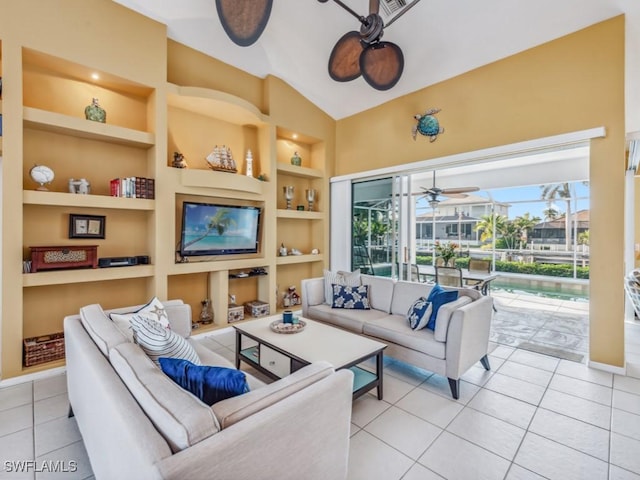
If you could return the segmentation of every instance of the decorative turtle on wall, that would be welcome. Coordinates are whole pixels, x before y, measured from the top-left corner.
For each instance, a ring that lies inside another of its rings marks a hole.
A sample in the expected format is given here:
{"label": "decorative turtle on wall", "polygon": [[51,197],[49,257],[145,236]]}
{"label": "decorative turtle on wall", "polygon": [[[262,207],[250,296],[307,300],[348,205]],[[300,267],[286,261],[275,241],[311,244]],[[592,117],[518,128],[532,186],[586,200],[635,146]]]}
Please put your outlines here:
{"label": "decorative turtle on wall", "polygon": [[416,140],[417,133],[429,137],[430,142],[434,142],[439,134],[444,133],[444,128],[440,126],[438,119],[434,116],[442,109],[430,109],[422,115],[419,114],[414,116],[415,120],[417,121],[412,130],[413,139]]}

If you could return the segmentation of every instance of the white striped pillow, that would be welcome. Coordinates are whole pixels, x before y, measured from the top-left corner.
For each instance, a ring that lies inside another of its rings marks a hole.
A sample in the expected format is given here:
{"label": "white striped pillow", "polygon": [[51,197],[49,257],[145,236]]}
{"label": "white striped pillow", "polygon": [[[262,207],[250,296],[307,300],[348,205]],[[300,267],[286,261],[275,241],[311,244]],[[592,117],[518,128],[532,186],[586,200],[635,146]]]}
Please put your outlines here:
{"label": "white striped pillow", "polygon": [[187,360],[197,365],[201,365],[200,359],[194,348],[189,344],[187,340],[169,329],[165,328],[157,321],[151,320],[142,316],[135,315],[130,318],[130,323],[134,333],[134,340],[153,361],[159,366],[159,357],[175,358]]}
{"label": "white striped pillow", "polygon": [[327,270],[323,270],[323,274],[325,283],[325,303],[329,305],[333,305],[333,285],[339,285],[356,287],[361,285],[360,271],[359,269],[352,272],[339,271],[335,272]]}

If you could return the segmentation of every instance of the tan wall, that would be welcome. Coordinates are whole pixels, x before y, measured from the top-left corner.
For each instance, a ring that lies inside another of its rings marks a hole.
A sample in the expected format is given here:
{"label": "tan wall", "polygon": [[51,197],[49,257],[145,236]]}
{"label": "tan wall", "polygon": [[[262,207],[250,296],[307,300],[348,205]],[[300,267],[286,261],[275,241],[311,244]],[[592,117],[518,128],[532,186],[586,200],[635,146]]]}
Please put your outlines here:
{"label": "tan wall", "polygon": [[[593,361],[622,367],[624,360],[623,293],[621,278],[623,274],[623,197],[624,175],[624,17],[620,16],[565,37],[416,92],[360,114],[338,121],[335,173],[341,175],[396,165],[602,126],[606,127],[607,137],[592,142],[590,166],[591,196],[591,224],[590,357]],[[434,107],[443,109],[438,117],[446,131],[433,144],[424,137],[412,140],[413,115]]]}

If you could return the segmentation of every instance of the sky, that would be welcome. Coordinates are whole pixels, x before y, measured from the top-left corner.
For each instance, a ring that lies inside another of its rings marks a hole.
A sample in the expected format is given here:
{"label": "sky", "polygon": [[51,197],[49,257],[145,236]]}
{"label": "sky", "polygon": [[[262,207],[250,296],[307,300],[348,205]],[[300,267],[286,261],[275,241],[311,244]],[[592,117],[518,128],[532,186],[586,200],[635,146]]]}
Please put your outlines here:
{"label": "sky", "polygon": [[[527,187],[521,187],[489,190],[489,192],[494,199],[501,202],[510,203],[509,214],[510,219],[521,216],[528,211],[532,217],[537,216],[544,220],[542,211],[548,208],[546,201],[540,201],[541,191],[540,186],[531,186]],[[577,210],[589,209],[589,187],[584,185],[580,182],[575,182],[572,184],[575,189],[577,199]],[[552,203],[561,214],[564,214],[566,209],[566,203],[564,199],[557,199]],[[523,203],[514,203],[525,200],[536,200],[538,201]],[[572,200],[571,205],[572,211],[576,208]],[[484,192],[477,192],[486,197],[486,191]]]}
{"label": "sky", "polygon": [[[520,187],[485,190],[472,193],[475,195],[487,198],[492,198],[496,201],[510,204],[509,211],[509,218],[513,219],[528,212],[531,217],[539,216],[544,221],[544,216],[542,211],[548,208],[547,201],[540,201],[542,189],[539,185],[534,186]],[[577,210],[589,209],[589,187],[579,182],[573,182],[573,187],[575,188],[577,200]],[[563,215],[566,209],[566,202],[562,199],[558,199],[553,202],[554,207]],[[424,199],[418,206],[418,213],[430,212],[430,208]],[[575,208],[573,200],[571,206],[572,212]]]}

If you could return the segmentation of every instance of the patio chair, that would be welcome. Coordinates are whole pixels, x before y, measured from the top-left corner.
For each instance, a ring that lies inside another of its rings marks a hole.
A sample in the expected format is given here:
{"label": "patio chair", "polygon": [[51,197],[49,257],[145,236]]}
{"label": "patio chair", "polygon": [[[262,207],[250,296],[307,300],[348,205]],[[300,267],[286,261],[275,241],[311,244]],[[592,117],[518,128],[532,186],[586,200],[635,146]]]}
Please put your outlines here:
{"label": "patio chair", "polygon": [[444,286],[461,287],[463,286],[462,275],[462,269],[455,267],[451,267],[435,266],[436,277],[435,279],[437,284]]}
{"label": "patio chair", "polygon": [[[491,261],[484,259],[470,259],[468,267],[469,272],[486,273],[490,273],[491,269]],[[481,290],[485,296],[488,292],[490,281],[476,280],[466,279],[466,285],[471,286],[477,289],[477,290]]]}

